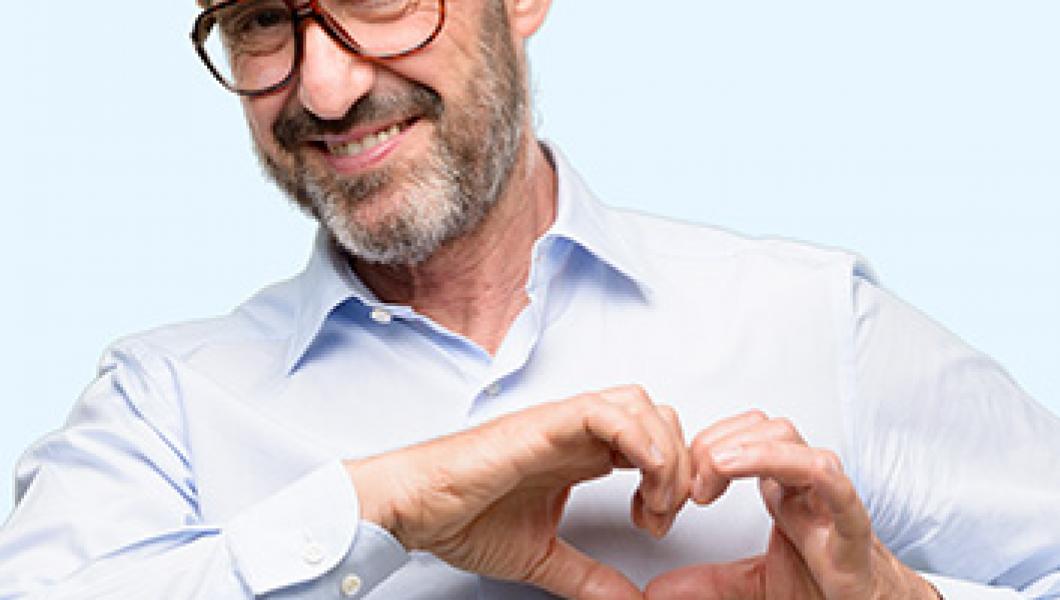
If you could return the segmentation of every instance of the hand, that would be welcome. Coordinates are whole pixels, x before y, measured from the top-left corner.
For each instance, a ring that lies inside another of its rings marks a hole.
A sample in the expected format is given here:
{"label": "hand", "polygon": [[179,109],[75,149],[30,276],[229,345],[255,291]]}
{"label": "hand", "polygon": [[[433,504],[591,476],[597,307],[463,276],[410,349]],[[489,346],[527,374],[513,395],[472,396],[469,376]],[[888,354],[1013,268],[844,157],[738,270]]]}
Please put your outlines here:
{"label": "hand", "polygon": [[753,411],[718,423],[699,434],[691,447],[694,477],[692,499],[698,504],[708,504],[724,493],[732,479],[758,477],[762,499],[775,522],[766,554],[731,564],[706,564],[684,568],[663,575],[651,582],[646,591],[648,600],[761,600],[821,598],[831,600],[938,598],[932,586],[899,562],[873,534],[870,520],[837,456],[830,451],[810,448],[790,422],[771,418]]}
{"label": "hand", "polygon": [[642,471],[642,481],[631,502],[632,522],[658,536],[665,534],[689,494],[691,465],[676,414],[668,407],[654,405],[641,388],[629,386],[545,404],[499,418],[474,429],[370,459],[346,463],[361,498],[362,516],[388,529],[409,550],[425,550],[458,568],[500,579],[525,582],[574,600],[611,600],[642,599],[642,592],[618,571],[590,559],[557,537],[557,529],[572,485],[610,473],[615,467],[633,467]]}

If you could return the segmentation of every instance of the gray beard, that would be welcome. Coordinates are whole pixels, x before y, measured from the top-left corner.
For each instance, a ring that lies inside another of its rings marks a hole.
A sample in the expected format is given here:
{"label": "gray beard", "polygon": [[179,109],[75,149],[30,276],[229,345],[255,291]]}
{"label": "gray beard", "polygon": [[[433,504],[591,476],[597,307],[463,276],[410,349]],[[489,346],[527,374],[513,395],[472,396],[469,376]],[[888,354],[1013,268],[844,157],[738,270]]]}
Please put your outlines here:
{"label": "gray beard", "polygon": [[[468,83],[460,105],[451,105],[434,120],[436,128],[427,157],[415,163],[402,164],[348,180],[309,171],[299,153],[295,153],[295,168],[285,170],[258,148],[258,154],[267,174],[302,207],[318,219],[344,251],[366,262],[389,265],[415,265],[424,262],[447,242],[472,232],[502,196],[519,160],[526,110],[526,94],[515,51],[510,40],[502,3],[489,3],[479,42],[481,61]],[[381,194],[393,195],[388,204],[396,207],[371,226],[356,218],[358,206],[376,199]]]}

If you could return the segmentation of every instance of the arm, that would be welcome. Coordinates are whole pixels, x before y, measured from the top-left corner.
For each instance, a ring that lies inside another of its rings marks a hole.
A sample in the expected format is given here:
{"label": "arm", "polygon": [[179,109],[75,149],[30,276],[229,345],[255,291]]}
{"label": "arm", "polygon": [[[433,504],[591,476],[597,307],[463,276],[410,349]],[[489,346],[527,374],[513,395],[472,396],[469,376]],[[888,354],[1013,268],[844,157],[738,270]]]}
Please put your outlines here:
{"label": "arm", "polygon": [[850,434],[843,460],[829,450],[809,447],[791,422],[752,411],[717,423],[699,434],[691,444],[695,478],[692,497],[698,504],[712,503],[735,478],[758,478],[764,503],[775,523],[766,554],[733,564],[692,566],[659,577],[647,589],[650,599],[811,597],[836,599],[875,598],[1047,598],[1060,593],[1060,519],[1060,421],[1026,397],[998,367],[929,320],[865,281],[856,283],[851,359],[855,388],[845,416]]}
{"label": "arm", "polygon": [[902,561],[927,574],[947,598],[1013,596],[1018,589],[1022,598],[1041,598],[1060,593],[1060,440],[1060,420],[1027,396],[999,366],[911,307],[867,281],[857,280],[854,288],[857,325],[855,332],[856,392],[851,412],[853,454],[846,459],[857,475],[855,481],[880,537]]}
{"label": "arm", "polygon": [[[364,594],[405,562],[408,550],[427,550],[465,570],[525,581],[571,598],[637,598],[640,594],[622,575],[581,555],[554,536],[570,486],[620,466],[637,466],[646,476],[631,508],[636,522],[658,535],[668,528],[688,486],[687,459],[673,412],[657,407],[637,388],[623,388],[542,405],[455,435],[364,460],[325,463],[220,523],[205,523],[198,502],[208,483],[197,479],[187,441],[187,416],[169,385],[221,406],[225,393],[184,373],[178,379],[152,363],[149,353],[112,353],[99,380],[83,396],[66,427],[34,448],[22,463],[19,506],[0,536],[0,598],[40,597],[305,598],[335,596],[349,574],[358,574]],[[231,419],[220,425],[222,430],[240,422]]]}
{"label": "arm", "polygon": [[601,600],[640,599],[642,594],[625,576],[581,553],[556,536],[570,488],[578,482],[606,475],[616,466],[630,465],[642,471],[642,482],[631,503],[631,520],[659,538],[667,532],[686,497],[689,484],[689,462],[676,415],[670,408],[653,405],[640,387],[626,386],[532,407],[460,433],[350,465],[360,490],[379,490],[386,481],[386,493],[377,501],[363,501],[376,507],[370,513],[408,548],[426,551],[460,569],[499,579],[529,583],[565,598]]}
{"label": "arm", "polygon": [[[201,515],[199,488],[174,379],[158,355],[135,344],[127,344],[104,357],[98,379],[84,392],[64,428],[36,444],[20,462],[17,485],[18,504],[0,534],[0,598],[248,598],[256,596],[300,598],[338,589],[336,578],[355,571],[368,583],[379,581],[407,560],[405,550],[382,531],[359,519],[359,501],[341,463],[305,460],[281,487],[222,522],[212,522]],[[217,394],[195,381],[193,394]],[[185,380],[180,383],[190,392],[194,382]]]}

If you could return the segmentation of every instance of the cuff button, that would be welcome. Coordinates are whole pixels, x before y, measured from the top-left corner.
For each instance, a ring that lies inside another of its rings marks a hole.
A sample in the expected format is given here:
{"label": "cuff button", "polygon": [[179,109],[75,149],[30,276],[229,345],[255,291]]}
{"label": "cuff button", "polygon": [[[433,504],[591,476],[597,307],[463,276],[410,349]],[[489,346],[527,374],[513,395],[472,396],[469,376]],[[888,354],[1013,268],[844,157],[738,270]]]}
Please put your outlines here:
{"label": "cuff button", "polygon": [[324,560],[324,550],[319,544],[313,543],[308,543],[303,547],[302,556],[303,559],[307,564],[314,565],[318,564]]}
{"label": "cuff button", "polygon": [[362,586],[362,580],[355,574],[350,574],[343,578],[341,585],[341,590],[343,595],[348,598],[352,598],[358,594]]}

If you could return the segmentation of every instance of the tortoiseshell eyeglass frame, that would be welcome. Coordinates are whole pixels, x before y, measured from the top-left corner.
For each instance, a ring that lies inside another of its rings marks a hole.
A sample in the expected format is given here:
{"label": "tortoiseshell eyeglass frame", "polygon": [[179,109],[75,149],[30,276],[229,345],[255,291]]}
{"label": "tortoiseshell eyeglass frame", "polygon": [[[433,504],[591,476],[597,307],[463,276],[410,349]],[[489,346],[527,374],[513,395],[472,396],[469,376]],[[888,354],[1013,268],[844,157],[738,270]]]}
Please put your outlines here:
{"label": "tortoiseshell eyeglass frame", "polygon": [[446,19],[446,0],[438,0],[438,19],[435,28],[424,40],[408,49],[392,53],[377,54],[365,52],[354,39],[333,16],[321,7],[320,0],[311,0],[299,3],[295,0],[282,0],[291,12],[291,20],[295,45],[295,52],[290,72],[279,82],[261,90],[241,89],[236,87],[224,78],[209,58],[204,45],[208,34],[212,18],[220,11],[247,0],[226,0],[203,9],[195,20],[191,34],[192,43],[201,60],[217,81],[226,89],[240,96],[249,97],[265,96],[276,92],[288,86],[301,65],[303,52],[303,23],[313,20],[339,45],[354,55],[375,59],[399,58],[418,52],[433,42],[443,29]]}

